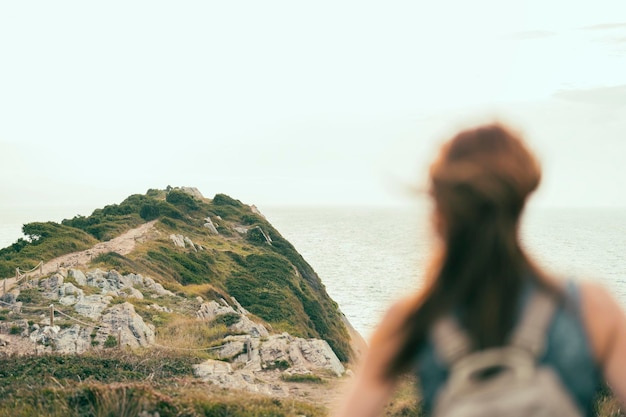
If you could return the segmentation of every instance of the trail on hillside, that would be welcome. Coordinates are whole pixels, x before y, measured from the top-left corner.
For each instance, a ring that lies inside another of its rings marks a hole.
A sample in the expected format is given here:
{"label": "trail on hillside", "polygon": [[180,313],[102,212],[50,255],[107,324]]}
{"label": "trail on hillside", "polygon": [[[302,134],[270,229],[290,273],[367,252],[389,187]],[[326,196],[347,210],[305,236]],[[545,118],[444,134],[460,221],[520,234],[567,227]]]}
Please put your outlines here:
{"label": "trail on hillside", "polygon": [[[133,251],[138,242],[147,241],[149,233],[153,230],[156,220],[144,224],[134,229],[129,230],[121,235],[108,241],[99,243],[88,249],[60,256],[44,263],[42,269],[44,275],[49,274],[58,270],[58,268],[75,268],[81,266],[87,266],[92,258],[101,254],[111,252],[115,252],[121,255],[125,255]],[[15,278],[10,278],[6,280],[6,286],[7,292],[15,283]]]}
{"label": "trail on hillside", "polygon": [[60,267],[70,267],[85,266],[90,262],[92,258],[101,254],[111,252],[115,252],[121,255],[125,255],[133,251],[138,241],[145,241],[148,234],[156,222],[155,220],[130,230],[117,237],[105,242],[98,243],[89,249],[60,256],[43,264],[43,275],[56,271]]}

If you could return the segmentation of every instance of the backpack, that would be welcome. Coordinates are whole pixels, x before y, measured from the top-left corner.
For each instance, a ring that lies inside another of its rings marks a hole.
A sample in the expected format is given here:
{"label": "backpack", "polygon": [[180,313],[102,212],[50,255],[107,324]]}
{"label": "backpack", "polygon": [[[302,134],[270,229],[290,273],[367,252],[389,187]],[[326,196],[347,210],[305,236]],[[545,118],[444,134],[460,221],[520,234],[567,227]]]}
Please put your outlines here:
{"label": "backpack", "polygon": [[544,292],[534,291],[526,307],[520,322],[514,330],[509,345],[472,352],[469,335],[461,329],[452,315],[444,316],[435,322],[432,335],[436,353],[450,369],[446,384],[440,390],[434,402],[433,417],[477,417],[506,416],[514,417],[565,416],[582,417],[583,415],[553,369],[538,362],[544,352],[546,334],[555,312],[556,306],[554,300]]}

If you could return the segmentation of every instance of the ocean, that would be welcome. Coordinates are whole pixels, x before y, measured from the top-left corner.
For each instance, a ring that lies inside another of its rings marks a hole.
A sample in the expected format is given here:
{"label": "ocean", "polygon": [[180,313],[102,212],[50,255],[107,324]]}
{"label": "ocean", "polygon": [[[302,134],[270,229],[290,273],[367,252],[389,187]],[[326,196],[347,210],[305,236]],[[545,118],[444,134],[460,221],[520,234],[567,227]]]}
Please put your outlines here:
{"label": "ocean", "polygon": [[[369,337],[384,313],[394,300],[419,288],[425,266],[429,258],[433,240],[427,207],[374,207],[261,207],[261,211],[283,236],[289,240],[318,273],[331,297],[335,300],[354,327],[365,337]],[[536,209],[531,207],[523,219],[521,233],[522,243],[544,269],[561,277],[576,279],[597,280],[606,285],[621,303],[626,307],[626,209]],[[88,215],[90,210],[79,207],[55,207],[25,210],[0,210],[0,247],[5,247],[21,236],[21,225],[26,222],[39,221],[56,221],[79,214]]]}

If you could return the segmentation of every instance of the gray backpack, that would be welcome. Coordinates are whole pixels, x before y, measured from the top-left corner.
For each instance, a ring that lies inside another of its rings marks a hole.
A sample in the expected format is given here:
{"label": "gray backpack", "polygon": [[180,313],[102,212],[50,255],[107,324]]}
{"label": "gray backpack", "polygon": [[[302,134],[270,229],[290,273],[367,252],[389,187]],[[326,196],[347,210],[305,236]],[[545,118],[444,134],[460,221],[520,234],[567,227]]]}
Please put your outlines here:
{"label": "gray backpack", "polygon": [[433,417],[489,417],[493,416],[528,417],[579,416],[583,415],[553,369],[538,362],[544,351],[546,334],[555,310],[555,303],[550,297],[542,292],[536,291],[530,299],[520,322],[514,331],[509,345],[480,351],[471,352],[471,343],[468,335],[459,326],[456,320],[451,316],[445,316],[435,323],[432,336],[437,354],[449,367],[450,371],[447,382],[441,389],[434,403]]}

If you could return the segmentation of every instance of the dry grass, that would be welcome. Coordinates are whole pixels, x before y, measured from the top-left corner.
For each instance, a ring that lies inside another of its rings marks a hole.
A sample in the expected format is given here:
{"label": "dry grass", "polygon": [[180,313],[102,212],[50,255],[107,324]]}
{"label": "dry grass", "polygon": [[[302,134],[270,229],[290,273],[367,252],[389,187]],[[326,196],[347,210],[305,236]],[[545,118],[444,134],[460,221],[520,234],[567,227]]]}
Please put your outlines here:
{"label": "dry grass", "polygon": [[219,345],[229,332],[226,326],[222,324],[210,323],[193,318],[181,316],[176,316],[165,325],[157,330],[156,339],[156,343],[176,349],[199,349]]}

